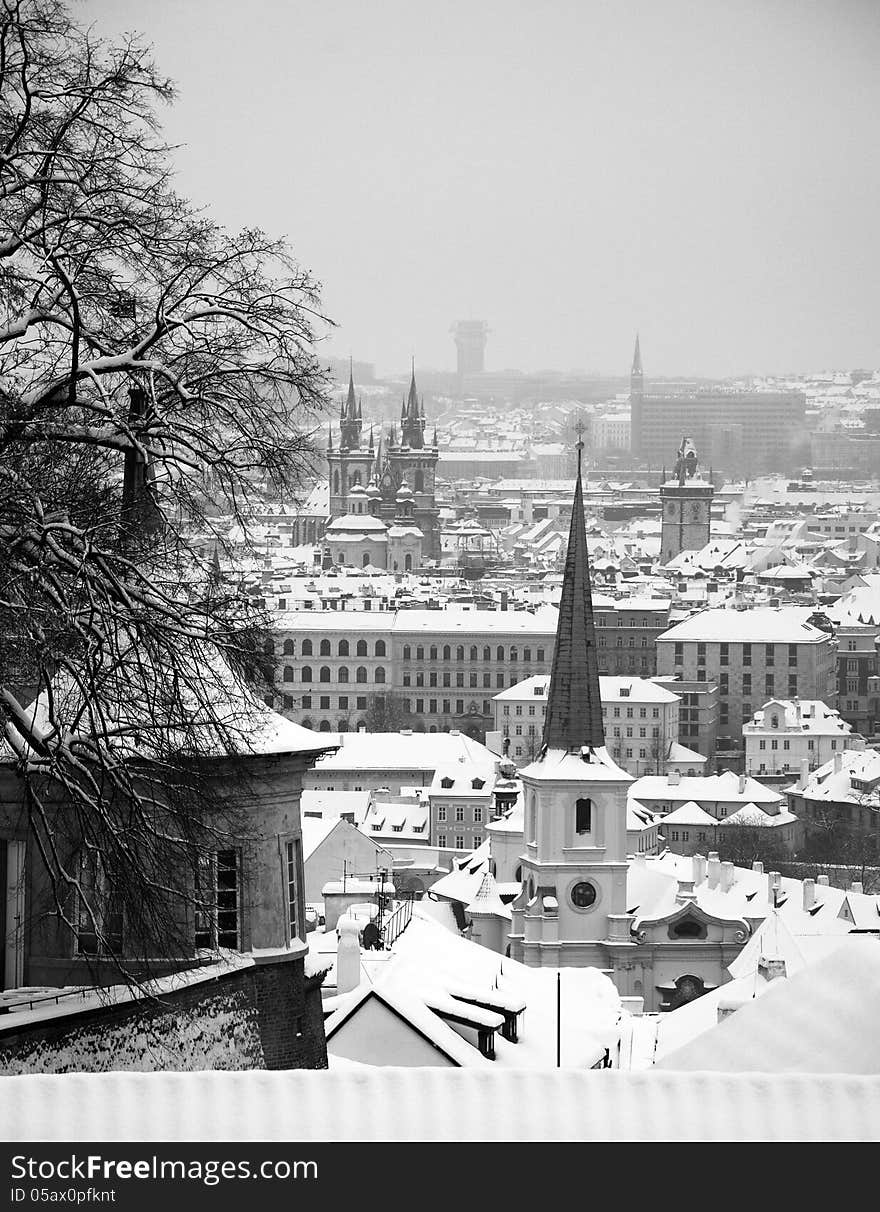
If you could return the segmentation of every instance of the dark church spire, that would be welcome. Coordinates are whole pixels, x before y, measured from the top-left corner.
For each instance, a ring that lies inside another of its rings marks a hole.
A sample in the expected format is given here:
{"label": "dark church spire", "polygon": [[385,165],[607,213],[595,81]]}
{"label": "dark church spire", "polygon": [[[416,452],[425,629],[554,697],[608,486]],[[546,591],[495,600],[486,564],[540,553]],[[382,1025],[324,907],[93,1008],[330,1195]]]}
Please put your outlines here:
{"label": "dark church spire", "polygon": [[642,362],[640,348],[640,342],[639,333],[637,332],[636,336],[631,373],[634,375],[642,376],[643,372]]}
{"label": "dark church spire", "polygon": [[340,447],[350,449],[358,449],[360,445],[362,423],[353,381],[353,364],[350,360],[350,377],[346,401],[341,414],[341,424]]}
{"label": "dark church spire", "polygon": [[604,740],[595,629],[593,614],[581,479],[581,466],[583,446],[579,429],[577,478],[573,504],[543,738],[544,748],[580,751],[582,747],[598,748],[604,746]]}
{"label": "dark church spire", "polygon": [[424,447],[424,427],[425,423],[423,409],[420,409],[416,386],[413,360],[412,376],[407,400],[402,415],[402,445],[415,449],[420,449]]}

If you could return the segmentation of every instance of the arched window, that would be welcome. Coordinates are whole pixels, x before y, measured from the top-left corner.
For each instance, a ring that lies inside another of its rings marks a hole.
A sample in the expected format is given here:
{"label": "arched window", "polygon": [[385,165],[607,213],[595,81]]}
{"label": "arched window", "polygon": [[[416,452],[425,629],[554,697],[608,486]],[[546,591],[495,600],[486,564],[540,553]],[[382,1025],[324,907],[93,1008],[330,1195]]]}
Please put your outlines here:
{"label": "arched window", "polygon": [[283,670],[283,682],[292,682],[294,679],[294,669],[290,666],[285,666]]}
{"label": "arched window", "polygon": [[367,567],[371,562],[370,553],[367,551],[365,551],[362,556],[362,566]]}
{"label": "arched window", "polygon": [[325,719],[320,722],[319,731],[324,732],[331,732],[331,727],[330,722]]}
{"label": "arched window", "polygon": [[304,728],[311,729],[313,725],[310,717],[305,717],[302,722],[302,725]]}
{"label": "arched window", "polygon": [[338,648],[338,655],[346,657],[349,656],[349,644],[348,640],[344,639],[339,641]]}
{"label": "arched window", "polygon": [[345,719],[339,719],[337,726],[337,731],[341,733],[348,731],[348,721]]}
{"label": "arched window", "polygon": [[368,652],[366,640],[358,640],[356,648],[356,656],[366,656]]}
{"label": "arched window", "polygon": [[448,645],[444,645],[442,650],[443,654],[443,660],[448,661],[451,659],[451,647]]}
{"label": "arched window", "polygon": [[361,476],[360,471],[356,470],[351,474],[349,481],[350,486],[353,487],[361,484]]}
{"label": "arched window", "polygon": [[329,639],[322,639],[320,642],[320,655],[325,656],[331,655],[331,647]]}
{"label": "arched window", "polygon": [[404,561],[404,571],[412,571],[413,563],[411,554],[406,554]]}
{"label": "arched window", "polygon": [[356,731],[360,733],[366,731],[365,721],[362,719],[357,721],[356,726]]}
{"label": "arched window", "polygon": [[581,798],[576,801],[576,819],[575,823],[576,833],[580,834],[589,833],[591,829],[592,801],[588,798]]}
{"label": "arched window", "polygon": [[431,661],[436,661],[438,658],[438,651],[437,647],[432,645],[429,651],[429,656]]}
{"label": "arched window", "polygon": [[419,468],[415,473],[414,480],[414,492],[422,492],[424,489],[424,472]]}
{"label": "arched window", "polygon": [[384,641],[380,639],[376,641],[375,646],[375,655],[384,657],[386,654],[386,646]]}
{"label": "arched window", "polygon": [[301,673],[301,678],[302,682],[312,682],[312,668],[309,666],[303,666]]}
{"label": "arched window", "polygon": [[338,671],[338,683],[348,683],[349,679],[349,672],[346,666],[341,666]]}
{"label": "arched window", "polygon": [[416,660],[420,662],[424,660],[424,647],[420,645],[416,649]]}
{"label": "arched window", "polygon": [[501,644],[497,647],[496,658],[499,662],[503,662],[505,658],[504,648]]}
{"label": "arched window", "polygon": [[465,657],[464,655],[465,651],[463,646],[458,646],[456,650],[456,657],[457,661],[464,661]]}
{"label": "arched window", "polygon": [[329,683],[331,679],[330,674],[330,668],[325,666],[320,668],[319,675],[319,681],[323,683],[325,682]]}
{"label": "arched window", "polygon": [[510,650],[510,661],[515,663],[518,659],[518,652],[516,647],[512,646]]}
{"label": "arched window", "polygon": [[404,645],[403,650],[403,661],[411,661],[411,645]]}
{"label": "arched window", "polygon": [[527,647],[523,652],[523,660],[526,664],[531,662],[531,649]]}
{"label": "arched window", "polygon": [[487,662],[491,660],[491,650],[490,646],[484,646],[483,651],[483,660]]}
{"label": "arched window", "polygon": [[301,654],[304,656],[311,656],[313,651],[311,639],[304,639],[302,642]]}
{"label": "arched window", "polygon": [[374,678],[375,683],[385,683],[385,672],[384,668],[380,666],[376,668]]}
{"label": "arched window", "polygon": [[367,672],[366,668],[361,666],[356,669],[356,683],[367,683]]}
{"label": "arched window", "polygon": [[266,655],[274,655],[274,644],[271,639],[267,639],[263,645],[263,650]]}
{"label": "arched window", "polygon": [[[340,551],[338,554],[337,564],[341,566],[345,564],[345,553]],[[329,725],[328,728],[329,731]]]}
{"label": "arched window", "polygon": [[283,655],[295,655],[295,645],[293,640],[288,639],[284,641],[283,650]]}

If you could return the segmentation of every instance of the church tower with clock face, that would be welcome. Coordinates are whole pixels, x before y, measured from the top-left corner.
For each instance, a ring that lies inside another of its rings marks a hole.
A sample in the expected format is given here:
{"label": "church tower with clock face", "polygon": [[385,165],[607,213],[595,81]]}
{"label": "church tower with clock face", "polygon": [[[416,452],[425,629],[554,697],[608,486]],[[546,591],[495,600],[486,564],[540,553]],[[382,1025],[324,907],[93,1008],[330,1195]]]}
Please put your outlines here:
{"label": "church tower with clock face", "polygon": [[665,565],[683,551],[701,550],[709,541],[713,487],[711,478],[705,479],[700,470],[694,445],[688,437],[682,439],[671,479],[665,477],[660,489],[661,505],[661,545],[660,564]]}
{"label": "church tower with clock face", "polygon": [[605,746],[580,471],[582,443],[578,442],[578,469],[542,744],[538,758],[520,771],[524,798],[524,853],[521,861],[523,889],[511,906],[510,956],[530,966],[615,968],[614,949],[632,947],[627,906],[626,799],[631,777],[612,760]]}

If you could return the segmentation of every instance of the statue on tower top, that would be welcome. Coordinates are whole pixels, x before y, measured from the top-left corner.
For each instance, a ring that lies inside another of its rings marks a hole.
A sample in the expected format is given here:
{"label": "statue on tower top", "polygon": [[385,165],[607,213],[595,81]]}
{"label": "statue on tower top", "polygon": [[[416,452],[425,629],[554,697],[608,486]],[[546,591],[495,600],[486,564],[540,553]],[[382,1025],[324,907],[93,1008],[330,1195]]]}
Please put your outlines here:
{"label": "statue on tower top", "polygon": [[678,480],[679,484],[683,485],[687,479],[692,479],[697,476],[698,468],[698,460],[695,445],[689,437],[683,436],[673,471],[673,478]]}

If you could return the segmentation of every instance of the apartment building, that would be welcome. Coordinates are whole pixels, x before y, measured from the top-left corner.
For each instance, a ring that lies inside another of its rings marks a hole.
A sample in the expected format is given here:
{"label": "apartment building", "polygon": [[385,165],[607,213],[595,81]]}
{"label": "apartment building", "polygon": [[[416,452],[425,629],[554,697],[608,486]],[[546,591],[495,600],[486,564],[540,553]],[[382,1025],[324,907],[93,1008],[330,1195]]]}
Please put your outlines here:
{"label": "apartment building", "polygon": [[839,712],[820,701],[775,699],[768,702],[743,727],[746,771],[757,775],[799,772],[803,769],[813,770],[831,760],[837,751],[864,749],[865,742],[841,716]]}
{"label": "apartment building", "polygon": [[[365,729],[370,708],[379,698],[416,731],[438,732],[458,728],[480,739],[494,724],[493,698],[498,692],[534,674],[550,674],[558,615],[555,606],[534,610],[403,609],[394,611],[334,610],[295,610],[276,613],[273,644],[278,661],[275,690],[266,700],[294,721],[321,731],[347,732]],[[655,639],[669,627],[669,600],[603,598],[595,610],[600,672],[651,677],[656,671]],[[389,718],[389,726],[399,727],[402,720]]]}
{"label": "apartment building", "polygon": [[742,726],[750,721],[757,707],[775,697],[821,700],[833,707],[836,703],[837,647],[829,621],[809,608],[791,606],[778,608],[730,609],[705,609],[669,629],[657,641],[658,673],[664,677],[677,675],[683,678],[717,685],[719,711],[717,752],[742,751]]}
{"label": "apartment building", "polygon": [[[654,680],[600,675],[600,691],[606,747],[616,763],[632,775],[639,775],[684,766],[684,773],[701,774],[705,759],[679,745],[679,696],[659,685]],[[498,693],[494,698],[495,730],[499,741],[508,740],[510,757],[520,767],[535,758],[541,746],[549,682],[549,675],[539,675],[524,680]]]}

